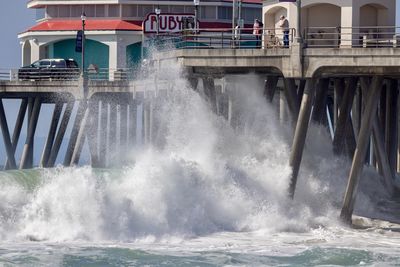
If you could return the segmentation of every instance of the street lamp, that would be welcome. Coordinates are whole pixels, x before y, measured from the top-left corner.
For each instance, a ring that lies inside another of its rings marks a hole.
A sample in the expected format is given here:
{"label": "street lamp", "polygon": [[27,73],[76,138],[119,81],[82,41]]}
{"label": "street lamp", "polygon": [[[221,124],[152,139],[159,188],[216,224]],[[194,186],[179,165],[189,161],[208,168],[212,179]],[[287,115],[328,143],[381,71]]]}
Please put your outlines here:
{"label": "street lamp", "polygon": [[193,0],[193,1],[195,8],[194,20],[195,26],[194,24],[195,28],[195,33],[197,32],[197,28],[198,12],[198,7],[200,3],[200,0]]}
{"label": "street lamp", "polygon": [[301,27],[301,15],[302,17],[301,10],[301,0],[297,0],[297,27],[296,38],[298,43],[302,43],[303,42],[302,38]]}
{"label": "street lamp", "polygon": [[85,29],[86,15],[84,11],[81,16],[82,24],[82,51],[81,55],[82,59],[82,76],[84,76],[85,62],[85,55],[84,57],[85,49]]}
{"label": "street lamp", "polygon": [[157,18],[157,36],[159,33],[159,17],[161,13],[161,10],[158,6],[156,9],[155,7],[155,11]]}

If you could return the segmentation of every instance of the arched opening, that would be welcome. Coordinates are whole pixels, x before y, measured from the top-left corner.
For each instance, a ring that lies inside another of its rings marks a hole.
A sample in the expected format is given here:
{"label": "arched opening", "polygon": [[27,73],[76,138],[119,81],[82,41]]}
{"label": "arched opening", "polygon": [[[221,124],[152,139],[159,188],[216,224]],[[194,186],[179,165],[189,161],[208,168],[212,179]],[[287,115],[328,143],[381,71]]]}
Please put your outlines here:
{"label": "arched opening", "polygon": [[360,19],[359,23],[360,27],[360,39],[363,39],[363,46],[372,46],[374,47],[385,43],[389,44],[392,37],[395,33],[395,29],[388,28],[389,22],[389,13],[387,8],[379,4],[367,4],[360,7]]}
{"label": "arched opening", "polygon": [[305,38],[309,46],[322,46],[320,47],[329,46],[335,46],[339,45],[340,30],[341,22],[341,8],[336,5],[323,3],[321,4],[315,4],[304,7],[302,13],[302,28],[305,34]]}
{"label": "arched opening", "polygon": [[[103,43],[89,39],[85,39],[85,70],[91,65],[95,66],[100,70],[109,68],[109,47]],[[82,62],[82,54],[75,51],[75,39],[67,39],[48,44],[44,48],[46,58],[62,58],[66,59],[71,58],[77,61],[78,64],[81,68]]]}
{"label": "arched opening", "polygon": [[[264,29],[266,29],[264,41],[264,47],[267,47],[271,45],[277,45],[276,42],[284,43],[283,42],[283,33],[279,28],[280,17],[283,15],[283,16],[287,17],[287,9],[283,7],[279,6],[269,9],[264,15]],[[274,44],[270,44],[271,41],[275,39]]]}
{"label": "arched opening", "polygon": [[368,5],[361,6],[360,9],[360,27],[365,27],[388,26],[388,9],[385,7],[379,4],[366,4]]}
{"label": "arched opening", "polygon": [[[142,60],[142,43],[140,42],[126,46],[126,66],[129,68],[135,68],[139,66]],[[144,48],[143,53],[144,55],[145,51],[147,54],[147,49]]]}
{"label": "arched opening", "polygon": [[31,64],[31,45],[29,40],[28,40],[23,43],[23,58],[22,62],[23,66],[26,66]]}

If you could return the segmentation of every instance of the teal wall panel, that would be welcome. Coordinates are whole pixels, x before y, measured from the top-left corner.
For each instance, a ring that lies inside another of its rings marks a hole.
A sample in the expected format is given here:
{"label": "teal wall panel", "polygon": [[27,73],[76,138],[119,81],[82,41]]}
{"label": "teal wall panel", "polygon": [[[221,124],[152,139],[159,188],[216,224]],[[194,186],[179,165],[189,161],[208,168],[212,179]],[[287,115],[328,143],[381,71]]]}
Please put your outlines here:
{"label": "teal wall panel", "polygon": [[[109,69],[109,47],[106,45],[99,42],[93,40],[87,39],[85,42],[85,69],[91,64],[97,65],[98,68],[103,69]],[[57,42],[50,45],[48,50],[49,52],[49,57],[54,58],[72,58],[77,61],[79,66],[81,66],[81,53],[75,52],[75,39],[69,39]]]}

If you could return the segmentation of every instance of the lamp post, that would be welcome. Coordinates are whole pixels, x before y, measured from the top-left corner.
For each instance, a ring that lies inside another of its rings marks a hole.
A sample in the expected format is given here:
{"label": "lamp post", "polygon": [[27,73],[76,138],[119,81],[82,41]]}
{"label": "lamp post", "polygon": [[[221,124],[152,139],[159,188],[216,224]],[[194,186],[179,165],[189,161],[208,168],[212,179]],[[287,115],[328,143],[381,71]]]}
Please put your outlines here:
{"label": "lamp post", "polygon": [[81,16],[82,24],[82,51],[81,55],[82,65],[82,76],[84,76],[85,64],[85,54],[85,29],[86,15],[84,11]]}
{"label": "lamp post", "polygon": [[193,1],[195,8],[194,19],[195,33],[197,33],[197,28],[198,12],[198,7],[200,3],[200,0],[193,0]]}
{"label": "lamp post", "polygon": [[161,11],[161,10],[158,6],[156,9],[155,7],[155,11],[157,18],[157,36],[159,33],[159,18]]}
{"label": "lamp post", "polygon": [[297,26],[296,39],[298,43],[302,43],[303,42],[302,38],[301,27],[301,15],[302,17],[301,10],[301,0],[297,0]]}

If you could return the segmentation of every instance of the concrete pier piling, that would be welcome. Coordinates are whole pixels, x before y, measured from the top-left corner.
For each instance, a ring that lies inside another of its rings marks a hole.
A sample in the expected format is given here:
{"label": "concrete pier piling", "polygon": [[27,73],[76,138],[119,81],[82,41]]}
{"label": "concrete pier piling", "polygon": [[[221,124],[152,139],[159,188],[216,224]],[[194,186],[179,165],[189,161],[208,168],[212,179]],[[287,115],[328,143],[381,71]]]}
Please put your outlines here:
{"label": "concrete pier piling", "polygon": [[380,93],[382,88],[383,76],[374,76],[368,90],[368,94],[364,111],[362,116],[361,127],[357,142],[357,147],[354,155],[347,186],[345,194],[344,201],[340,216],[342,220],[348,223],[351,223],[351,217],[353,213],[357,189],[359,182],[360,176],[363,170],[364,160],[366,154],[374,119],[375,119]]}
{"label": "concrete pier piling", "polygon": [[307,81],[302,100],[299,115],[298,117],[294,135],[292,149],[290,156],[289,164],[292,169],[292,173],[289,188],[289,195],[292,199],[294,196],[298,175],[302,158],[303,151],[306,139],[310,117],[315,91],[315,79],[308,79]]}

